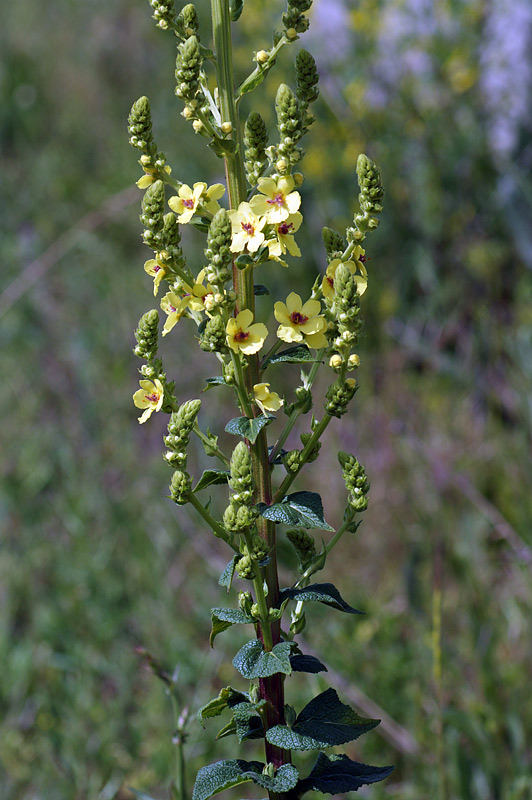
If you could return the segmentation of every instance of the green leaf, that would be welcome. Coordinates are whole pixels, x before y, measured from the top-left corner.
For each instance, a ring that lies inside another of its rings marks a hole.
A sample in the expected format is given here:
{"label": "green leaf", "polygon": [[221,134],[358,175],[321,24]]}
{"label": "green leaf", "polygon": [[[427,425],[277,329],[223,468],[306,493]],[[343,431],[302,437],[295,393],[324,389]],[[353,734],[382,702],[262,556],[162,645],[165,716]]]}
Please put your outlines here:
{"label": "green leaf", "polygon": [[238,652],[233,660],[233,665],[243,677],[252,680],[267,677],[278,673],[291,674],[290,655],[292,642],[282,642],[274,646],[273,651],[264,651],[263,645],[261,641],[255,639],[246,643]]}
{"label": "green leaf", "polygon": [[223,711],[227,708],[249,700],[247,695],[228,686],[221,689],[217,698],[214,698],[201,708],[199,710],[197,715],[200,722],[204,719],[220,716]]}
{"label": "green leaf", "polygon": [[201,477],[192,491],[196,492],[211,485],[227,484],[230,475],[229,471],[214,469],[209,469],[204,471]]}
{"label": "green leaf", "polygon": [[328,689],[309,702],[298,716],[292,728],[285,726],[275,726],[267,731],[266,737],[269,742],[277,746],[289,749],[307,750],[335,746],[354,740],[378,725],[380,721],[360,717],[351,707],[341,702],[335,690]]}
{"label": "green leaf", "polygon": [[225,431],[235,435],[240,435],[254,444],[261,430],[272,422],[276,417],[270,414],[266,415],[262,414],[254,418],[240,417],[231,419],[225,427]]}
{"label": "green leaf", "polygon": [[244,0],[230,0],[230,9],[231,21],[235,22],[239,19],[243,9]]}
{"label": "green leaf", "polygon": [[335,795],[358,790],[361,786],[378,782],[388,777],[393,770],[393,766],[376,767],[352,761],[345,755],[332,755],[328,757],[324,753],[320,753],[308,777],[299,781],[297,789],[299,795],[311,790]]}
{"label": "green leaf", "polygon": [[249,739],[253,739],[264,738],[264,730],[261,718],[257,713],[258,709],[268,704],[266,700],[262,700],[257,704],[246,702],[240,703],[233,708],[233,718],[236,728],[236,733],[240,742]]}
{"label": "green leaf", "polygon": [[261,365],[263,369],[272,364],[285,362],[288,363],[292,363],[315,362],[316,360],[309,349],[306,344],[299,344],[274,354]]}
{"label": "green leaf", "polygon": [[233,609],[215,608],[211,610],[211,620],[212,628],[210,636],[210,644],[212,648],[217,635],[230,627],[234,624],[245,623],[254,623],[255,620],[240,609]]}
{"label": "green leaf", "polygon": [[321,661],[315,657],[310,655],[297,654],[290,656],[290,661],[293,672],[303,672],[312,674],[316,674],[321,672],[328,671],[326,666]]}
{"label": "green leaf", "polygon": [[254,295],[257,296],[270,295],[270,291],[269,290],[265,285],[259,284],[255,284],[254,287]]}
{"label": "green leaf", "polygon": [[324,520],[322,503],[320,495],[313,492],[301,491],[288,495],[282,502],[268,506],[262,502],[257,504],[257,509],[263,517],[272,521],[289,525],[295,525],[311,529],[335,530]]}
{"label": "green leaf", "polygon": [[203,393],[216,386],[221,385],[227,385],[225,380],[223,376],[214,376],[206,379],[207,386],[202,390],[202,394]]}
{"label": "green leaf", "polygon": [[246,268],[255,264],[255,259],[251,256],[247,254],[241,254],[236,258],[235,263],[238,269],[242,270]]}
{"label": "green leaf", "polygon": [[357,614],[364,614],[365,612],[360,611],[352,607],[343,600],[337,588],[331,583],[316,583],[301,589],[283,589],[280,593],[281,599],[289,598],[299,600],[305,602],[319,602],[346,613]]}
{"label": "green leaf", "polygon": [[297,769],[292,764],[286,764],[278,767],[274,779],[264,774],[257,775],[252,778],[253,782],[273,793],[282,793],[287,792],[296,787],[299,777]]}
{"label": "green leaf", "polygon": [[227,565],[224,569],[219,578],[218,583],[221,586],[226,587],[228,592],[229,592],[232,582],[237,563],[243,557],[239,554],[235,554],[232,559]]}
{"label": "green leaf", "polygon": [[248,762],[238,759],[229,761],[221,761],[199,769],[193,789],[192,800],[207,800],[214,795],[231,787],[252,780],[251,775],[262,770],[263,765],[258,762]]}

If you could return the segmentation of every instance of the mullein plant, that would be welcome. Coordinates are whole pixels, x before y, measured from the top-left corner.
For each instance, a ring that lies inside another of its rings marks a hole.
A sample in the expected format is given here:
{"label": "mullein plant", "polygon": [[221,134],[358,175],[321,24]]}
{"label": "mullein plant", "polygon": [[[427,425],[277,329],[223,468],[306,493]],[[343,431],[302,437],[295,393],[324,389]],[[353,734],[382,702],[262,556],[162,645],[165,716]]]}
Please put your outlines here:
{"label": "mullein plant", "polygon": [[[331,582],[316,582],[314,578],[345,533],[354,533],[367,506],[369,485],[365,470],[355,456],[341,451],[337,460],[348,494],[342,521],[336,530],[325,521],[321,496],[314,492],[291,488],[306,464],[318,458],[322,437],[331,420],[345,415],[358,387],[353,375],[360,363],[356,348],[362,323],[360,299],[369,285],[364,244],[367,234],[377,228],[383,193],[378,167],[365,155],[358,156],[359,209],[345,234],[323,227],[323,267],[308,297],[297,292],[287,268],[286,295],[273,302],[273,314],[278,326],[269,330],[255,311],[255,295],[270,293],[254,276],[301,256],[296,236],[304,218],[299,189],[303,181],[301,140],[314,120],[309,108],[318,95],[318,75],[313,57],[302,48],[295,57],[295,89],[282,83],[276,92],[277,140],[271,145],[263,118],[253,110],[242,126],[239,114],[240,100],[264,81],[282,47],[296,42],[308,27],[307,14],[313,0],[290,0],[269,49],[255,52],[252,72],[235,88],[230,27],[241,15],[243,0],[211,0],[213,50],[201,43],[198,15],[192,3],[176,12],[172,0],[150,0],[157,25],[177,37],[176,94],[183,105],[182,114],[225,166],[225,184],[209,185],[200,179],[190,187],[177,179],[155,142],[148,98],[136,100],[129,116],[130,143],[140,152],[143,240],[154,254],[144,265],[161,306],[144,314],[137,327],[135,353],[142,361],[140,387],[133,398],[143,424],[155,413],[169,414],[164,459],[171,470],[170,497],[178,505],[191,504],[213,534],[227,545],[231,558],[218,583],[230,592],[234,575],[248,583],[231,607],[212,608],[211,646],[217,635],[235,624],[246,627],[251,637],[233,658],[234,670],[250,683],[247,691],[227,686],[198,712],[200,722],[225,714],[228,720],[217,736],[235,735],[243,751],[263,740],[265,760],[225,759],[198,770],[192,800],[206,800],[221,791],[250,781],[266,790],[271,798],[299,798],[309,790],[336,795],[385,779],[393,768],[368,766],[331,750],[373,729],[379,721],[362,718],[329,687],[298,711],[285,701],[285,678],[294,672],[321,673],[327,666],[301,650],[296,637],[304,630],[307,604],[321,603],[340,613],[357,614]],[[178,399],[157,353],[159,335],[176,337],[183,325],[196,326],[199,349],[217,356],[221,374],[206,379],[207,388],[232,392],[238,412],[224,427],[239,440],[230,454],[222,451],[217,434],[201,429],[201,399]],[[290,587],[279,587],[276,538],[283,535],[297,554],[300,571]],[[181,248],[181,229],[188,224],[206,236],[205,263],[196,275]],[[301,363],[300,381],[289,398],[281,397],[270,375],[272,365]],[[187,450],[191,437],[198,437],[207,455],[220,463],[194,480],[187,469]],[[222,494],[229,488],[226,509],[217,517],[205,497],[206,488]],[[300,434],[300,447],[285,448],[294,427],[313,407],[318,409]],[[314,398],[313,389],[319,369],[326,369],[331,379],[324,398]],[[297,754],[312,749],[318,753],[310,772],[299,772]],[[268,435],[280,413],[286,415],[284,424],[269,444]],[[186,795],[181,758],[181,776],[174,795]],[[315,531],[329,532],[328,540],[315,544]],[[181,719],[179,743],[185,738]]]}

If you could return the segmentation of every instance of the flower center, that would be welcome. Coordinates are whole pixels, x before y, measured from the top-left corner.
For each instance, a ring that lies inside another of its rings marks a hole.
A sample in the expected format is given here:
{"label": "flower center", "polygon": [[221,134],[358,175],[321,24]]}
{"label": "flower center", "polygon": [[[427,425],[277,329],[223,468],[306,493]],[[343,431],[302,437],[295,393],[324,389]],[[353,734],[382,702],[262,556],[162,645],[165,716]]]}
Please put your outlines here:
{"label": "flower center", "polygon": [[334,289],[334,279],[330,276],[326,276],[327,281],[332,289],[333,287]]}
{"label": "flower center", "polygon": [[154,402],[154,403],[158,402],[159,398],[159,394],[153,393],[149,395],[145,395],[145,399],[149,401],[150,402]]}
{"label": "flower center", "polygon": [[155,274],[157,274],[162,268],[161,266],[157,265],[156,264],[153,268],[154,275]]}
{"label": "flower center", "polygon": [[254,225],[252,223],[248,222],[243,222],[242,221],[241,226],[245,233],[249,235],[249,236],[253,236],[255,231]]}
{"label": "flower center", "polygon": [[195,203],[194,199],[193,198],[189,198],[187,199],[183,199],[182,204],[183,202],[183,206],[189,209],[194,209]]}
{"label": "flower center", "polygon": [[284,199],[284,194],[281,192],[279,192],[271,198],[267,198],[267,203],[271,205],[276,205],[280,207],[284,206],[285,197]]}
{"label": "flower center", "polygon": [[286,235],[290,233],[294,226],[293,223],[289,223],[283,222],[278,227],[278,233],[281,235]]}
{"label": "flower center", "polygon": [[234,335],[234,340],[237,341],[244,341],[248,338],[250,334],[249,331],[244,331],[241,329],[237,330]]}
{"label": "flower center", "polygon": [[300,313],[302,312],[295,311],[291,313],[290,318],[292,322],[296,325],[302,325],[304,324],[308,321],[308,317]]}

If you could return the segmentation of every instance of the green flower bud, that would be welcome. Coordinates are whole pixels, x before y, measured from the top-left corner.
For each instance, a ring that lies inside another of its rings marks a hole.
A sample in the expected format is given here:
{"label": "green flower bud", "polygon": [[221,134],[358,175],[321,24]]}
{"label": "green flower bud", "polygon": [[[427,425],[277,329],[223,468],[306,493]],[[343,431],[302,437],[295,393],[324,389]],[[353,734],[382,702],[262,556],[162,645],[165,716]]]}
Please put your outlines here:
{"label": "green flower bud", "polygon": [[360,191],[359,198],[359,202],[362,213],[354,216],[354,223],[357,229],[363,234],[367,231],[378,228],[379,220],[374,215],[378,214],[383,210],[382,202],[384,193],[379,170],[376,164],[364,154],[358,156],[357,165],[357,174]]}
{"label": "green flower bud", "polygon": [[281,174],[289,171],[289,166],[298,162],[302,154],[301,148],[296,147],[304,132],[298,99],[287,84],[281,84],[278,89],[275,101],[280,141],[277,151],[279,157],[286,162],[286,168],[281,170],[277,161],[277,166]]}
{"label": "green flower bud", "polygon": [[203,58],[201,54],[198,40],[196,36],[192,35],[183,43],[178,48],[178,53],[176,61],[176,69],[175,73],[176,81],[176,87],[175,91],[176,95],[188,103],[196,99],[197,94],[200,89],[200,81],[199,81]]}
{"label": "green flower bud", "polygon": [[128,131],[130,138],[130,144],[150,156],[155,157],[157,152],[157,148],[152,135],[152,123],[149,99],[145,96],[141,96],[132,106],[128,119]]}
{"label": "green flower bud", "polygon": [[241,441],[236,446],[231,456],[230,471],[231,475],[229,483],[231,487],[235,492],[239,492],[249,490],[253,491],[253,477],[251,456],[245,442]]}
{"label": "green flower bud", "polygon": [[146,244],[155,250],[159,250],[163,242],[162,234],[165,198],[165,191],[164,184],[161,180],[157,180],[147,188],[142,201],[142,212],[140,216],[140,220],[145,227],[143,237]]}
{"label": "green flower bud", "polygon": [[286,535],[292,545],[297,552],[300,562],[304,564],[309,561],[316,553],[315,545],[313,537],[305,530],[301,528],[295,528],[290,530],[286,531]]}
{"label": "green flower bud", "polygon": [[251,555],[253,559],[260,563],[269,555],[269,549],[267,544],[263,538],[255,531],[252,536],[252,548]]}
{"label": "green flower bud", "polygon": [[240,578],[243,579],[253,580],[255,574],[252,566],[251,559],[249,555],[244,555],[238,562],[237,566],[237,570]]}
{"label": "green flower bud", "polygon": [[[311,462],[317,459],[323,442],[317,441],[308,456],[307,461]],[[306,446],[310,439],[313,433],[301,433],[300,438],[303,446]]]}
{"label": "green flower bud", "polygon": [[290,628],[290,634],[295,635],[302,633],[306,626],[306,618],[304,612],[299,616],[291,623]]}
{"label": "green flower bud", "polygon": [[247,118],[244,129],[245,165],[247,179],[251,186],[255,186],[265,170],[268,162],[267,156],[265,150],[268,144],[268,134],[264,120],[259,113],[252,111]]}
{"label": "green flower bud", "polygon": [[345,242],[341,234],[329,227],[324,227],[322,230],[322,237],[327,256],[328,263],[336,258],[340,258],[343,252],[346,248]]}
{"label": "green flower bud", "polygon": [[304,13],[309,10],[312,4],[312,0],[288,0],[287,10],[282,16],[283,25],[284,25],[289,39],[295,38],[290,33],[292,29],[299,33],[305,32],[309,26],[309,21],[304,17]]}
{"label": "green flower bud", "polygon": [[296,83],[296,93],[299,100],[307,104],[316,100],[319,94],[317,86],[319,80],[319,76],[313,56],[303,48],[298,54],[295,61]]}
{"label": "green flower bud", "polygon": [[299,468],[300,464],[300,450],[295,449],[286,453],[283,458],[283,463],[287,472],[297,472]]}
{"label": "green flower bud", "polygon": [[328,389],[326,395],[327,401],[325,405],[325,411],[332,416],[339,418],[345,414],[349,403],[353,397],[358,387],[354,379],[349,378],[344,381],[336,380]]}
{"label": "green flower bud", "polygon": [[199,20],[196,8],[193,4],[186,4],[179,14],[176,21],[176,27],[181,37],[185,39],[195,34],[199,42]]}
{"label": "green flower bud", "polygon": [[149,0],[150,4],[154,11],[153,18],[156,22],[158,27],[164,30],[167,30],[173,27],[175,17],[174,0]]}
{"label": "green flower bud", "polygon": [[172,476],[170,487],[171,498],[177,505],[183,505],[188,502],[188,498],[191,488],[191,479],[187,472],[179,470],[176,470]]}
{"label": "green flower bud", "polygon": [[253,601],[252,596],[250,592],[240,592],[238,596],[239,608],[247,614],[251,614],[251,609],[253,605]]}
{"label": "green flower bud", "polygon": [[227,212],[224,208],[220,208],[213,217],[209,227],[205,255],[209,262],[206,271],[207,282],[220,289],[232,278],[232,255],[230,249],[232,238],[232,226]]}
{"label": "green flower bud", "polygon": [[223,374],[224,380],[227,385],[234,385],[235,381],[235,370],[233,362],[229,361],[223,365]]}
{"label": "green flower bud", "polygon": [[172,211],[164,215],[163,220],[162,238],[165,250],[167,254],[164,261],[171,267],[177,267],[184,270],[186,266],[185,258],[180,244],[181,238],[177,218]]}
{"label": "green flower bud", "polygon": [[178,452],[186,448],[191,433],[194,427],[201,405],[201,400],[197,399],[193,399],[185,402],[179,407],[178,411],[172,413],[168,425],[168,436],[164,438],[164,442],[169,449]]}
{"label": "green flower bud", "polygon": [[174,452],[170,450],[163,455],[163,458],[168,465],[174,468],[185,468],[187,463],[187,456],[186,452]]}
{"label": "green flower bud", "polygon": [[369,491],[370,486],[365,469],[357,460],[355,457],[343,451],[339,451],[338,457],[346,487],[349,494],[348,502],[352,509],[359,512],[366,510],[368,503],[367,495]]}
{"label": "green flower bud", "polygon": [[159,315],[157,309],[152,309],[144,314],[139,321],[135,334],[137,345],[134,349],[134,354],[141,358],[151,361],[155,358],[158,346],[158,333]]}
{"label": "green flower bud", "polygon": [[228,349],[226,343],[226,333],[224,321],[221,315],[216,315],[209,318],[201,335],[199,343],[200,348],[207,352],[212,352],[227,353]]}

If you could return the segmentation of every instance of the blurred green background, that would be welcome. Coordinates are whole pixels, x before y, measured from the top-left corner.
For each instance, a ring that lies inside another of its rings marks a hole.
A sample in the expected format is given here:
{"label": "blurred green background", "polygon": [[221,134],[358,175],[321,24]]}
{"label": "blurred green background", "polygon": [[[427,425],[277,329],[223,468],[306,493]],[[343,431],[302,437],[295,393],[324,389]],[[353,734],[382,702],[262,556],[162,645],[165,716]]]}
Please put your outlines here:
{"label": "blurred green background", "polygon": [[[383,726],[348,750],[352,758],[397,766],[389,781],[358,796],[412,800],[432,796],[448,800],[525,800],[532,797],[530,616],[532,612],[532,241],[531,206],[532,10],[527,0],[360,0],[318,0],[311,15],[311,32],[284,55],[250,104],[272,121],[272,100],[279,81],[291,81],[291,61],[300,45],[312,50],[321,69],[321,93],[303,167],[305,227],[299,237],[306,256],[286,272],[270,264],[261,277],[280,298],[293,289],[305,294],[324,263],[319,232],[324,223],[344,229],[356,207],[355,157],[365,151],[381,165],[387,193],[381,228],[367,243],[371,287],[364,298],[366,324],[361,348],[360,388],[351,415],[332,427],[318,467],[309,468],[306,486],[321,492],[330,521],[344,502],[334,455],[339,446],[357,453],[372,478],[371,504],[357,537],[346,540],[322,575],[336,582],[348,600],[369,613],[360,621],[312,609],[305,637],[336,673],[314,682],[294,677],[289,700],[305,702],[330,683],[363,712],[383,717]],[[209,607],[223,603],[215,577],[229,556],[198,522],[166,500],[168,471],[161,459],[162,418],[140,427],[130,396],[138,386],[132,332],[140,315],[153,304],[151,280],[141,267],[150,254],[140,240],[137,154],[127,144],[126,119],[133,100],[146,93],[152,102],[156,138],[180,180],[220,180],[220,164],[185,123],[173,92],[175,42],[155,27],[144,0],[19,0],[4,8],[1,38],[0,113],[2,207],[0,312],[2,429],[0,661],[0,779],[2,800],[126,800],[128,785],[165,799],[173,768],[172,713],[162,685],[140,663],[134,647],[145,646],[171,671],[178,669],[178,685],[192,712],[235,675],[228,661],[243,638],[226,634],[208,649]],[[198,352],[189,326],[163,342],[167,371],[177,377],[179,398],[197,396],[212,365]],[[235,34],[238,78],[250,71],[253,51],[267,46],[282,3],[248,0]],[[214,744],[215,725],[204,734],[193,721],[187,750],[190,771],[234,752],[234,742]],[[204,395],[203,423],[219,427],[232,414],[215,392]],[[201,237],[188,231],[184,241],[201,267]],[[201,3],[204,42],[209,42],[207,3]],[[197,473],[205,458],[192,458]]]}

